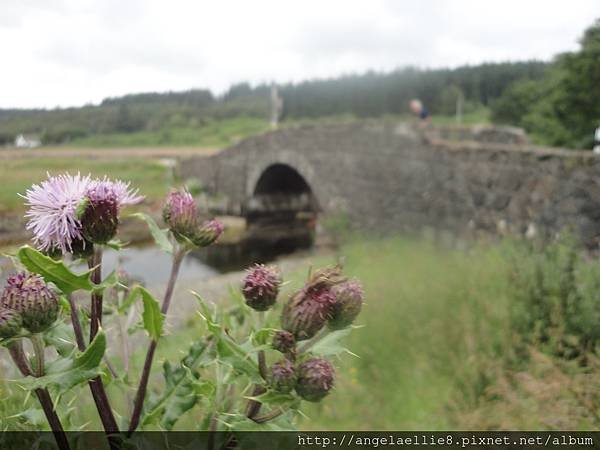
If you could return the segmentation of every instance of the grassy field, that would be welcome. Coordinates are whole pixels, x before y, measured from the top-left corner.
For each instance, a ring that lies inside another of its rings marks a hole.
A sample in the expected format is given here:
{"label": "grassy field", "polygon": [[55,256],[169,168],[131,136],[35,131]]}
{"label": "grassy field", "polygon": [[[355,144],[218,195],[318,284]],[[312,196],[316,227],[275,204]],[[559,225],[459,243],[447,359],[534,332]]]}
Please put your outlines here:
{"label": "grassy field", "polygon": [[166,193],[171,182],[171,170],[153,159],[127,158],[112,158],[94,159],[81,157],[69,158],[41,157],[43,158],[21,158],[2,160],[0,168],[0,178],[2,182],[2,188],[0,192],[0,214],[4,211],[18,211],[24,209],[22,198],[16,194],[23,193],[34,183],[38,183],[46,178],[46,173],[57,174],[68,171],[72,174],[79,172],[85,174],[89,173],[101,177],[107,174],[112,178],[130,181],[132,186],[139,189],[151,201],[162,198]]}
{"label": "grassy field", "polygon": [[188,146],[211,147],[225,147],[245,137],[266,131],[270,125],[267,120],[254,117],[241,116],[236,118],[220,120],[211,120],[200,126],[192,128],[181,128],[171,127],[156,131],[144,131],[128,133],[99,134],[73,140],[67,145],[75,147],[125,147],[148,146]]}
{"label": "grassy field", "polygon": [[[461,124],[464,125],[491,125],[491,111],[485,107],[480,107],[476,109],[463,114]],[[454,115],[432,115],[432,123],[436,125],[457,125],[456,118]]]}

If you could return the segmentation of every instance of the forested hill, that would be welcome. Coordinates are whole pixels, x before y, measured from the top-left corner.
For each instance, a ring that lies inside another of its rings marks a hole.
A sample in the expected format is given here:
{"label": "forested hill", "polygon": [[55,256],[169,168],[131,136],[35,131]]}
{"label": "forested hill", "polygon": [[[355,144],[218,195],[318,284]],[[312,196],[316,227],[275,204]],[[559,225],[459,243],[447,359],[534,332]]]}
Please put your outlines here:
{"label": "forested hill", "polygon": [[[284,100],[283,120],[288,120],[347,114],[359,117],[376,117],[388,114],[403,114],[407,112],[407,103],[412,98],[420,98],[433,114],[453,114],[458,94],[464,96],[466,109],[489,104],[499,97],[510,84],[519,79],[539,80],[543,77],[549,64],[537,61],[512,63],[494,63],[448,69],[424,70],[407,68],[385,73],[372,72],[329,79],[314,80],[280,86],[280,93]],[[19,133],[35,133],[40,135],[44,143],[51,144],[68,142],[90,136],[116,133],[157,132],[171,129],[198,128],[212,121],[243,116],[267,119],[269,112],[270,87],[265,84],[253,87],[247,84],[233,85],[223,96],[216,96],[206,89],[196,89],[184,92],[144,93],[106,99],[99,105],[88,105],[76,108],[61,108],[49,110],[0,110],[0,143],[11,143]]]}

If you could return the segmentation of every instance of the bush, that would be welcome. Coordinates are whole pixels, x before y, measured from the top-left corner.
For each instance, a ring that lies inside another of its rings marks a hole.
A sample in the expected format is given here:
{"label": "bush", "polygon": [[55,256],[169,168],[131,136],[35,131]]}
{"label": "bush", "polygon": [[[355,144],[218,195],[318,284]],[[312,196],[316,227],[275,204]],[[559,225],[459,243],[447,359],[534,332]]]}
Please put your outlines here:
{"label": "bush", "polygon": [[600,263],[587,261],[584,257],[580,247],[572,237],[567,236],[540,248],[533,249],[529,246],[521,246],[511,257],[510,283],[513,297],[510,307],[511,328],[522,339],[521,343],[539,345],[557,355],[569,358],[577,356],[585,351],[593,350],[600,337]]}

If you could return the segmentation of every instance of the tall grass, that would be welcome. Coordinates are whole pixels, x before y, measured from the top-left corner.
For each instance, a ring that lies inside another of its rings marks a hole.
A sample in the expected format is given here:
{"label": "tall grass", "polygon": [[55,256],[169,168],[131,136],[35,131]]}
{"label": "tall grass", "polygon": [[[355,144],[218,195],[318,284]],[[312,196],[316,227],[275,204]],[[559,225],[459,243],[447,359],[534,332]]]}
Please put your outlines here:
{"label": "tall grass", "polygon": [[[360,279],[364,284],[367,302],[358,322],[359,327],[348,338],[346,346],[359,356],[345,355],[335,362],[338,374],[335,391],[320,404],[306,404],[306,417],[299,422],[300,429],[426,430],[477,429],[596,429],[600,423],[600,361],[596,347],[598,323],[598,285],[600,265],[577,251],[569,242],[539,246],[510,242],[486,245],[475,244],[469,249],[451,249],[436,244],[432,239],[396,238],[372,241],[354,238],[339,251],[345,257],[345,272]],[[202,337],[204,329],[200,320],[191,316],[189,322],[161,341],[157,360],[177,360],[192,342]],[[11,395],[0,383],[0,394],[11,400],[0,405],[0,416],[9,417],[31,407],[12,384]],[[85,429],[100,429],[92,403],[74,394],[77,423],[89,421]],[[178,429],[195,429],[206,412],[198,408],[178,423]],[[125,390],[112,385],[108,391],[120,411],[126,410]],[[283,297],[302,284],[307,271],[284,275],[290,282]],[[144,356],[142,351],[131,360],[136,373],[140,370]],[[314,261],[315,267],[331,263],[335,258],[321,257]],[[155,375],[150,393],[161,383],[160,376]],[[11,427],[16,423],[0,422]]]}
{"label": "tall grass", "polygon": [[364,282],[367,302],[359,321],[364,327],[354,331],[347,345],[360,357],[345,356],[340,362],[338,388],[328,401],[312,408],[308,413],[310,419],[303,424],[311,428],[352,429],[445,429],[453,428],[453,418],[447,407],[459,398],[475,397],[486,387],[488,380],[480,378],[481,366],[501,351],[505,337],[507,310],[505,263],[498,249],[477,249],[467,253],[440,249],[430,242],[397,238],[374,242],[357,242],[343,248],[347,272],[358,277]]}

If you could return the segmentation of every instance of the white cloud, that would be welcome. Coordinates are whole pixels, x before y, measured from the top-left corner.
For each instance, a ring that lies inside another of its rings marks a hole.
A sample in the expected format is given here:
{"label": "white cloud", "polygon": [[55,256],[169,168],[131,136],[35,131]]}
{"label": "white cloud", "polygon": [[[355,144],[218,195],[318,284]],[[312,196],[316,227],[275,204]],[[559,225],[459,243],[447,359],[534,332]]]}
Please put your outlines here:
{"label": "white cloud", "polygon": [[576,40],[600,13],[597,0],[546,1],[536,0],[477,1],[473,0],[361,0],[307,0],[300,2],[269,0],[223,0],[216,2],[189,0],[3,0],[0,15],[0,54],[2,58],[0,81],[0,107],[46,107],[77,105],[131,92],[179,90],[205,86],[221,93],[233,82],[292,81],[374,69],[387,70],[406,65],[437,67],[498,60],[548,59],[556,53],[576,48]]}

